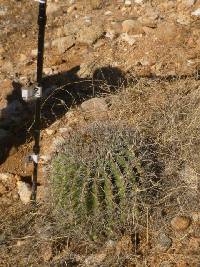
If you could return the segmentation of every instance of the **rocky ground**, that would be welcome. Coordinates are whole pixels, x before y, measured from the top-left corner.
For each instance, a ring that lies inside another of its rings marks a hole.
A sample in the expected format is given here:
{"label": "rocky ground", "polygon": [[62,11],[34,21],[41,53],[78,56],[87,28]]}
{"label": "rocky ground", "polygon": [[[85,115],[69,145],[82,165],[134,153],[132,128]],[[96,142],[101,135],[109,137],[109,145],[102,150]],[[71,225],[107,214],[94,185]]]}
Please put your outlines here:
{"label": "rocky ground", "polygon": [[[40,162],[38,196],[38,200],[43,202],[45,198],[47,183],[45,175],[46,164],[59,145],[68,137],[70,131],[84,126],[88,123],[95,120],[105,120],[110,118],[109,108],[114,98],[107,95],[117,90],[118,86],[122,87],[133,81],[143,79],[158,80],[157,87],[159,91],[159,81],[163,80],[170,81],[175,78],[184,79],[198,88],[200,82],[194,80],[199,78],[200,58],[200,0],[195,0],[117,0],[113,1],[95,0],[49,0],[47,10],[47,25],[45,46],[44,73],[44,86],[47,93],[42,105],[41,157]],[[0,144],[0,193],[2,210],[12,207],[13,203],[20,202],[25,203],[29,202],[31,189],[29,176],[32,172],[32,166],[25,164],[24,158],[31,152],[33,143],[31,135],[32,131],[33,113],[32,105],[26,105],[21,98],[20,88],[29,85],[35,81],[35,76],[37,49],[37,2],[21,0],[1,0],[0,13]],[[151,247],[152,258],[149,262],[150,266],[160,266],[164,267],[175,266],[199,266],[200,262],[198,255],[200,247],[199,224],[199,213],[195,211],[184,216],[174,215],[170,222],[169,231],[160,233],[157,240],[159,249],[155,246]],[[80,260],[84,266],[100,266],[109,251],[114,248],[123,254],[123,245],[130,253],[132,244],[128,237],[123,237],[121,241],[113,245],[106,245],[102,251],[92,256]],[[162,96],[154,94],[154,101],[157,105],[162,105]],[[98,95],[106,95],[106,98],[97,98]],[[0,232],[0,244],[4,234]],[[5,266],[5,256],[3,260],[1,265]],[[47,258],[52,258],[51,251]],[[149,266],[144,264],[139,266]]]}

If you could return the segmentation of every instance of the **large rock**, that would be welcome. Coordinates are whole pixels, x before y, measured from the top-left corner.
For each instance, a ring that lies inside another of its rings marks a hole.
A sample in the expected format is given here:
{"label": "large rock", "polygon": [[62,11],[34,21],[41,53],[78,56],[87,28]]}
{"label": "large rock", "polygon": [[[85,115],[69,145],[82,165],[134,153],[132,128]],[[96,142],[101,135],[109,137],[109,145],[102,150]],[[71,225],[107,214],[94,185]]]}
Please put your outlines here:
{"label": "large rock", "polygon": [[77,36],[77,42],[84,44],[91,45],[93,44],[100,38],[104,35],[104,30],[102,25],[93,25],[89,27],[84,27],[84,28],[80,30]]}

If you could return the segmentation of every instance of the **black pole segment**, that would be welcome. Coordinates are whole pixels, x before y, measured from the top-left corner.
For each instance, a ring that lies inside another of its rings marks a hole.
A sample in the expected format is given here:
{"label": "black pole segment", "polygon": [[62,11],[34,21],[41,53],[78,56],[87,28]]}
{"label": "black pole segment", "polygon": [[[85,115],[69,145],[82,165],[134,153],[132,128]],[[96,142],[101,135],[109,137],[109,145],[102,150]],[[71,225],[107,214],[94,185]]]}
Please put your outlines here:
{"label": "black pole segment", "polygon": [[[42,87],[42,80],[43,66],[44,46],[45,33],[46,19],[46,0],[39,0],[39,7],[38,24],[39,28],[38,37],[38,46],[37,67],[37,85],[38,87]],[[34,141],[33,152],[35,156],[36,154],[35,161],[33,158],[33,164],[34,164],[33,168],[32,189],[32,200],[34,201],[36,200],[37,188],[38,167],[38,158],[40,151],[40,122],[41,118],[40,109],[41,103],[40,98],[39,96],[36,100],[35,105],[35,110],[34,131]]]}

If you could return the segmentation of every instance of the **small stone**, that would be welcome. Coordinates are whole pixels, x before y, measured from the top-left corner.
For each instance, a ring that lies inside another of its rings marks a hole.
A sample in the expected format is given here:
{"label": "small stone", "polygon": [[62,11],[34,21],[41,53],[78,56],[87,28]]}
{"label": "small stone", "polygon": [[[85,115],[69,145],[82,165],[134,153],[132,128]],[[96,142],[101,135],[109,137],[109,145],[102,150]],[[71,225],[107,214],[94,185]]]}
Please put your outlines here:
{"label": "small stone", "polygon": [[17,187],[19,196],[21,201],[25,204],[29,203],[31,199],[31,196],[32,192],[30,184],[24,182],[19,180],[18,182],[17,180]]}
{"label": "small stone", "polygon": [[184,0],[184,4],[189,7],[193,6],[195,4],[196,0]]}
{"label": "small stone", "polygon": [[9,173],[0,173],[0,181],[4,183],[9,183],[13,180],[14,176],[13,174]]}
{"label": "small stone", "polygon": [[198,212],[193,212],[192,215],[192,219],[194,222],[195,223],[199,225],[200,225],[200,211],[196,211]]}
{"label": "small stone", "polygon": [[84,27],[84,28],[80,30],[77,36],[77,42],[89,45],[95,44],[94,43],[103,36],[104,32],[104,30],[102,26],[100,25],[95,25],[88,27]]}
{"label": "small stone", "polygon": [[132,0],[125,0],[125,5],[126,7],[130,7],[132,4]]}
{"label": "small stone", "polygon": [[83,78],[87,78],[92,77],[96,67],[96,63],[92,61],[91,62],[83,63],[80,65],[80,69],[77,74],[78,74],[78,77]]}
{"label": "small stone", "polygon": [[168,237],[165,233],[161,233],[158,238],[158,240],[159,244],[164,251],[168,250],[171,246],[172,244],[172,239]]}
{"label": "small stone", "polygon": [[85,16],[84,19],[85,23],[87,26],[91,26],[92,24],[92,18],[89,16]]}
{"label": "small stone", "polygon": [[48,135],[53,135],[55,132],[55,130],[51,129],[47,129],[45,130]]}
{"label": "small stone", "polygon": [[173,229],[179,231],[183,231],[187,229],[189,227],[190,223],[190,218],[189,218],[185,216],[178,216],[174,217],[171,221],[171,225]]}
{"label": "small stone", "polygon": [[191,13],[191,15],[196,16],[200,16],[200,8],[197,9]]}
{"label": "small stone", "polygon": [[113,30],[108,30],[106,33],[105,37],[110,39],[113,40],[117,37],[117,33]]}
{"label": "small stone", "polygon": [[133,1],[137,4],[143,4],[144,0],[135,0]]}
{"label": "small stone", "polygon": [[128,33],[126,34],[134,35],[144,33],[144,31],[140,22],[136,20],[134,20],[128,19],[130,20],[126,20],[122,22],[122,28],[123,32]]}
{"label": "small stone", "polygon": [[45,75],[52,75],[53,73],[53,72],[52,68],[46,67],[48,68],[44,68],[43,71]]}
{"label": "small stone", "polygon": [[75,39],[73,35],[69,35],[69,36],[57,38],[52,41],[52,45],[53,47],[57,47],[59,52],[59,53],[63,53],[73,46],[75,43]]}
{"label": "small stone", "polygon": [[112,14],[112,12],[108,10],[108,12],[107,10],[104,14],[107,16],[113,15]]}
{"label": "small stone", "polygon": [[122,40],[126,42],[130,45],[131,45],[131,46],[135,44],[136,40],[136,38],[134,36],[130,35],[129,35],[126,33],[122,33],[120,36]]}
{"label": "small stone", "polygon": [[31,56],[36,57],[38,53],[38,49],[33,49],[31,52]]}
{"label": "small stone", "polygon": [[76,5],[74,5],[70,6],[67,10],[68,15],[69,14],[76,10],[77,9]]}

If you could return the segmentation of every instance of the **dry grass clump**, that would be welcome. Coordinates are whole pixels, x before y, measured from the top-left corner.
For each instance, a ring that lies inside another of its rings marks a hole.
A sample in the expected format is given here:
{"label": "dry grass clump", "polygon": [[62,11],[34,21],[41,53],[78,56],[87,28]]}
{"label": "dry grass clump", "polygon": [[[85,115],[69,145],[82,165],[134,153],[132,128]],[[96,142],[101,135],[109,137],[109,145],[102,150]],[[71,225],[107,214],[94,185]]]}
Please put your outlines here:
{"label": "dry grass clump", "polygon": [[[120,97],[115,97],[112,101],[112,116],[116,119],[123,120],[127,119],[133,125],[143,131],[154,140],[159,149],[159,161],[163,163],[163,169],[161,186],[159,190],[161,195],[160,200],[155,204],[160,206],[169,205],[170,214],[168,220],[173,214],[182,213],[189,213],[193,210],[198,210],[199,179],[200,167],[199,161],[200,155],[200,138],[199,134],[200,116],[200,83],[194,79],[176,79],[171,81],[161,80],[163,81],[141,80],[134,86],[130,86],[120,93]],[[163,220],[163,216],[161,215],[161,220]]]}

